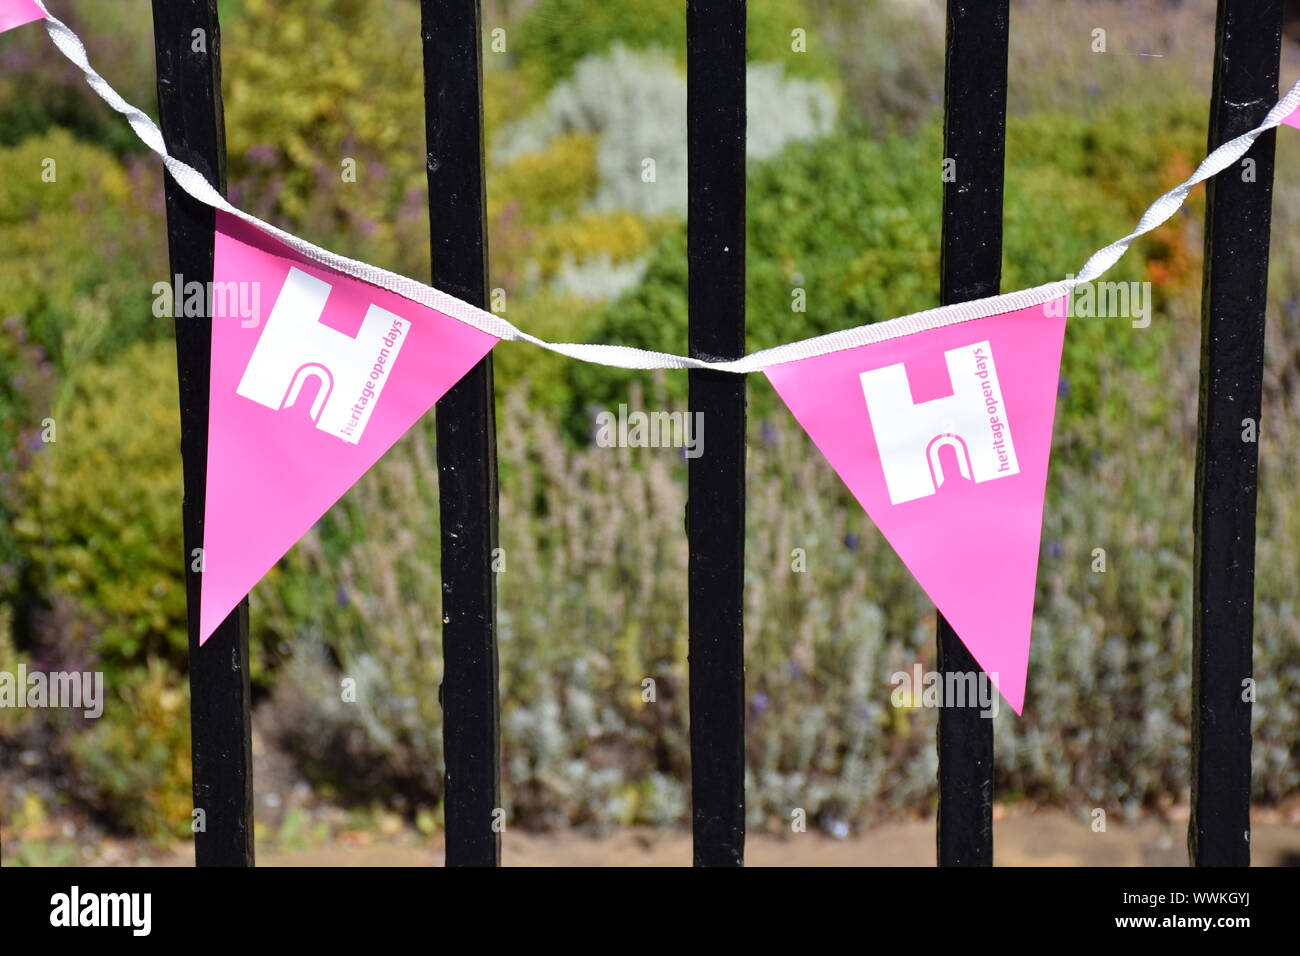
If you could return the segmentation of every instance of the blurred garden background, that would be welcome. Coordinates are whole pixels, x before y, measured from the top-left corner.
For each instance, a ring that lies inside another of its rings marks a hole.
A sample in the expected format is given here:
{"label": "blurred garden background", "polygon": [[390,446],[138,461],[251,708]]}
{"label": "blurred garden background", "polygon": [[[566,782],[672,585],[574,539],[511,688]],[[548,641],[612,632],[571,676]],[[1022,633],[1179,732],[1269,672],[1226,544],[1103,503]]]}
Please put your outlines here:
{"label": "blurred garden background", "polygon": [[[128,862],[184,845],[191,823],[179,426],[172,320],[153,316],[154,283],[169,280],[160,166],[33,24],[0,38],[0,669],[103,670],[109,698],[99,721],[65,711],[0,711],[0,849],[5,864]],[[1024,717],[1003,708],[995,723],[999,811],[1048,806],[1086,829],[1093,807],[1130,821],[1177,816],[1189,797],[1192,510],[1204,196],[1200,187],[1178,216],[1136,245],[1107,279],[1150,282],[1155,302],[1149,329],[1120,318],[1075,318],[1067,330]],[[686,375],[615,372],[510,343],[495,350],[504,572],[498,576],[503,794],[511,830],[605,833],[631,826],[677,831],[689,822],[686,630],[685,466],[678,450],[598,448],[592,439],[598,409],[684,407]],[[686,350],[685,5],[681,0],[484,0],[490,286],[503,290],[507,319],[542,338]],[[251,594],[258,852],[350,842],[437,842],[441,827],[441,629],[436,453],[432,414],[378,463]],[[937,305],[940,232],[944,10],[941,0],[749,0],[747,311],[751,350]],[[934,609],[761,377],[750,376],[746,594],[747,788],[750,831],[788,834],[793,807],[833,838],[932,815],[936,800],[935,711],[891,707],[891,672],[935,664]],[[429,275],[419,9],[415,0],[221,0],[223,81],[231,201],[328,248],[423,280]],[[1189,175],[1205,152],[1214,35],[1214,0],[1012,2],[1003,290],[1064,278],[1100,246],[1129,232],[1148,202]],[[1300,134],[1283,129],[1277,147],[1257,549],[1253,798],[1261,814],[1300,827],[1300,501]],[[46,0],[86,41],[92,62],[131,103],[156,109],[149,0]],[[1283,90],[1300,76],[1300,46],[1284,41]],[[341,701],[340,678],[356,680],[357,702]],[[642,182],[642,158],[656,159],[656,182]],[[807,573],[792,571],[793,549],[805,549]],[[57,181],[42,181],[44,159],[57,161]],[[1106,572],[1093,572],[1094,548],[1106,549]],[[57,441],[42,441],[44,419],[55,419]]]}

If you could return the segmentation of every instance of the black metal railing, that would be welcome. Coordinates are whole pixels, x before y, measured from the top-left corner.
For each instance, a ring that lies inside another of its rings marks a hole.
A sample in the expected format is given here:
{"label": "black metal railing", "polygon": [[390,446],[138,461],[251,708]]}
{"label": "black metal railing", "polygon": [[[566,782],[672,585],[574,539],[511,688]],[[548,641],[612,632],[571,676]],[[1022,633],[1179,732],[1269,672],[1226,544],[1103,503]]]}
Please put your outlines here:
{"label": "black metal railing", "polygon": [[[707,370],[691,370],[689,374],[689,411],[705,416],[709,437],[701,455],[689,462],[686,526],[689,542],[689,699],[692,771],[694,855],[696,865],[742,865],[744,842],[744,728],[743,595],[745,500],[745,378]],[[687,0],[688,286],[690,355],[718,360],[743,356],[745,349],[746,0]]]}
{"label": "black metal railing", "polygon": [[[1258,443],[1243,440],[1244,419],[1260,422],[1264,337],[1275,132],[1270,131],[1257,140],[1245,159],[1256,164],[1253,177],[1231,168],[1208,182],[1202,304],[1202,345],[1196,470],[1193,638],[1192,812],[1188,836],[1190,858],[1195,865],[1249,865],[1251,705],[1244,683],[1252,677],[1255,537]],[[1208,149],[1256,127],[1277,99],[1283,0],[1219,0]]]}
{"label": "black metal railing", "polygon": [[[944,305],[995,295],[1000,293],[1005,129],[1010,0],[951,0],[948,5],[944,119],[944,162],[952,165],[943,185],[940,297]],[[941,865],[992,865],[993,745],[992,724],[971,701],[968,707],[945,706],[939,713],[937,740],[939,755],[938,858]],[[980,666],[941,614],[937,616],[938,670],[945,673],[980,674]]]}
{"label": "black metal railing", "polygon": [[[1251,677],[1257,444],[1241,441],[1242,419],[1259,420],[1274,137],[1270,132],[1253,146],[1254,177],[1219,176],[1209,185],[1195,519],[1194,698],[1191,858],[1199,866],[1249,863],[1250,703],[1242,683]],[[436,409],[442,546],[444,679],[438,692],[444,711],[447,864],[492,866],[500,862],[499,712],[492,552],[497,542],[496,455],[491,356],[447,393]],[[694,855],[696,865],[741,865],[745,831],[743,609],[745,386],[743,378],[705,371],[689,372],[689,408],[709,418],[707,454],[690,462],[688,482],[690,708]],[[687,0],[689,343],[693,356],[730,359],[745,352],[745,0]],[[197,653],[198,574],[191,558],[202,545],[211,325],[187,318],[176,329],[185,481],[184,521],[190,630],[196,861],[199,865],[253,865],[247,601],[240,606]],[[956,182],[944,182],[940,298],[945,305],[999,292],[1009,16],[1009,0],[948,0],[945,99],[944,158],[955,161]],[[422,0],[432,279],[438,287],[482,307],[487,289],[480,0]],[[159,110],[168,149],[224,188],[225,163],[216,0],[153,0]],[[944,708],[939,720],[938,862],[943,865],[992,865],[993,727],[973,709]],[[1283,0],[1220,0],[1209,148],[1256,125],[1276,99]],[[212,278],[214,214],[167,179],[166,200],[171,271],[200,281]],[[979,672],[977,664],[941,616],[938,621],[939,667],[943,671]],[[203,52],[193,52],[196,28],[209,38]]]}
{"label": "black metal railing", "polygon": [[[198,865],[252,865],[254,858],[252,816],[253,802],[247,598],[219,626],[201,651],[198,645],[198,615],[206,481],[211,331],[209,319],[176,322],[184,492],[183,510],[191,697],[191,727],[196,861]],[[219,27],[215,0],[155,0],[153,7],[159,114],[168,152],[200,170],[223,195],[225,188],[225,139],[221,92]],[[167,175],[165,193],[171,274],[206,283],[212,281],[214,257],[214,210],[189,196]],[[194,44],[195,31],[202,31],[206,44]]]}
{"label": "black metal railing", "polygon": [[[494,813],[499,806],[499,721],[495,578],[491,555],[497,544],[497,468],[492,355],[488,354],[437,403],[436,416],[440,503],[444,677],[439,692],[444,718],[446,857],[448,865],[497,865],[500,858],[500,841]],[[482,308],[487,304],[487,258],[479,2],[422,1],[427,159],[433,285]]]}

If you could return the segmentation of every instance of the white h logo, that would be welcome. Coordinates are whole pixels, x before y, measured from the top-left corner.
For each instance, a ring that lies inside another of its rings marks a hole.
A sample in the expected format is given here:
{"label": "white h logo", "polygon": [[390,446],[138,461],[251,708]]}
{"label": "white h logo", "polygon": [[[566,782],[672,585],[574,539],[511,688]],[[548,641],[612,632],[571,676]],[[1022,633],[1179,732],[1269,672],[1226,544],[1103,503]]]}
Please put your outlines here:
{"label": "white h logo", "polygon": [[309,413],[319,428],[353,444],[358,443],[409,330],[409,322],[372,303],[355,338],[319,323],[332,286],[292,267],[237,388],[237,394],[276,410],[293,406],[307,380],[317,378],[319,385]]}
{"label": "white h logo", "polygon": [[956,453],[960,475],[977,483],[1017,474],[1019,469],[988,340],[944,352],[953,391],[953,395],[914,405],[904,364],[900,363],[859,374],[891,501],[895,505],[934,494],[945,479],[939,457],[941,447],[952,447]]}

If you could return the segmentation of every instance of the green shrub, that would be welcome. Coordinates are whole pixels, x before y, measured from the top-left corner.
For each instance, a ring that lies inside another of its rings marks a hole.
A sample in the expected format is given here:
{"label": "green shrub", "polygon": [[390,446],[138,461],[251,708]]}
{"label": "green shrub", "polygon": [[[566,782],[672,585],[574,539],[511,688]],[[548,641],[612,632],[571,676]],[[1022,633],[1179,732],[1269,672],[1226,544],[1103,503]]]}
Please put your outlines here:
{"label": "green shrub", "polygon": [[223,26],[223,80],[231,200],[245,209],[342,253],[424,279],[429,273],[422,55],[419,4],[387,4],[382,12],[363,0],[242,0],[240,12]]}
{"label": "green shrub", "polygon": [[[174,343],[164,341],[133,346],[110,365],[91,365],[76,376],[71,390],[55,412],[58,440],[41,448],[19,480],[25,508],[13,527],[28,564],[28,590],[62,610],[59,639],[71,640],[74,632],[88,633],[89,647],[80,648],[108,668],[110,683],[118,673],[157,658],[184,674],[188,658],[181,507],[183,485]],[[251,677],[257,683],[265,681],[275,652],[269,644],[254,648]]]}
{"label": "green shrub", "polygon": [[[613,4],[595,4],[582,0],[541,0],[510,33],[511,51],[516,61],[538,69],[545,90],[567,77],[582,58],[620,43],[634,49],[663,49],[684,66],[686,58],[686,6],[673,0],[634,0]],[[803,75],[827,77],[832,70],[825,57],[810,53],[797,53],[792,50],[792,31],[799,27],[814,34],[812,19],[800,0],[754,0],[747,7],[747,54],[751,61],[781,61],[789,71]],[[816,36],[808,37],[809,50],[816,50]]]}
{"label": "green shrub", "polygon": [[[845,3],[821,1],[815,5],[818,37],[810,37],[807,57],[824,60],[844,89],[844,107],[875,136],[890,131],[910,132],[942,106],[945,69],[945,15],[942,0],[857,0]],[[1012,71],[1013,88],[1029,71]],[[1013,37],[1020,35],[1019,19]]]}
{"label": "green shrub", "polygon": [[117,823],[154,839],[182,838],[190,834],[193,804],[188,682],[157,659],[151,659],[146,666],[130,671],[110,695],[102,718],[72,739],[71,751],[82,797]]}
{"label": "green shrub", "polygon": [[[11,146],[55,128],[70,132],[80,141],[92,143],[120,156],[147,150],[120,114],[110,109],[86,82],[81,71],[66,61],[52,43],[41,23],[35,23],[6,35],[0,50],[0,148]],[[155,112],[156,99],[152,25],[149,0],[118,0],[112,4],[95,0],[53,0],[48,5],[52,13],[73,28],[84,40],[90,61],[127,100],[151,115]]]}
{"label": "green shrub", "polygon": [[24,510],[15,476],[40,447],[47,420],[71,370],[111,359],[131,343],[170,334],[171,322],[153,317],[151,285],[167,275],[165,237],[158,208],[138,199],[149,180],[139,168],[126,166],[103,149],[78,142],[65,131],[56,129],[12,147],[0,147],[0,232],[4,237],[4,267],[0,269],[0,600],[22,599],[14,590],[23,575],[23,561],[12,533],[13,516]]}
{"label": "green shrub", "polygon": [[[687,208],[687,80],[675,62],[661,51],[631,51],[619,41],[607,52],[586,56],[576,65],[573,75],[551,89],[543,105],[522,120],[503,129],[496,138],[494,155],[500,163],[545,151],[562,138],[584,133],[598,135],[596,158],[598,181],[587,202],[590,208],[606,211],[625,209],[649,215],[684,215]],[[774,157],[787,142],[816,140],[831,131],[839,108],[833,90],[824,81],[788,76],[780,62],[751,62],[746,71],[746,154],[751,161]],[[655,178],[644,179],[646,158],[654,158]],[[559,181],[578,179],[571,172],[556,170]]]}
{"label": "green shrub", "polygon": [[153,656],[183,668],[187,649],[181,520],[182,476],[179,450],[179,419],[174,345],[167,341],[132,347],[113,365],[89,366],[76,377],[73,390],[55,411],[58,441],[44,446],[21,479],[27,507],[14,528],[30,560],[33,586],[49,599],[75,601],[96,625],[95,652],[110,667],[140,665]]}
{"label": "green shrub", "polygon": [[[5,231],[5,268],[0,273],[0,317],[8,322],[0,341],[0,359],[6,373],[15,367],[22,346],[38,350],[37,360],[47,360],[59,376],[88,362],[108,360],[132,343],[170,334],[170,321],[154,317],[152,284],[167,277],[165,232],[158,207],[139,200],[139,193],[156,185],[138,167],[127,167],[103,149],[80,142],[61,129],[0,150],[0,225]],[[0,412],[22,406],[22,391],[11,374],[0,376]]]}
{"label": "green shrub", "polygon": [[[12,607],[0,603],[0,673],[16,673],[19,665],[27,663],[26,657],[17,650],[12,633],[13,617]],[[0,708],[0,735],[21,725],[32,711],[9,708]]]}
{"label": "green shrub", "polygon": [[[939,128],[932,123],[908,138],[894,134],[875,141],[850,128],[817,142],[793,144],[775,160],[750,167],[747,197],[746,298],[747,341],[750,351],[937,306],[941,199],[939,168],[942,146]],[[1056,280],[1078,272],[1092,251],[1129,232],[1146,203],[1176,182],[1161,182],[1198,130],[1185,110],[1146,135],[1138,115],[1122,109],[1099,127],[1107,130],[1104,139],[1089,138],[1080,122],[1049,118],[1020,120],[1008,147],[1002,289],[1009,290]],[[588,340],[682,353],[687,340],[686,247],[684,229],[668,233],[652,254],[643,283],[607,307],[587,336]],[[1168,323],[1156,321],[1150,329],[1131,333],[1123,320],[1078,319],[1070,324],[1064,363],[1071,382],[1066,408],[1070,414],[1127,414],[1128,405],[1116,395],[1105,409],[1090,359],[1102,346],[1111,347],[1122,336],[1125,367],[1144,368],[1154,375],[1169,334]],[[1196,237],[1180,217],[1163,234],[1164,247],[1141,242],[1105,277],[1108,281],[1154,280],[1157,310],[1187,284],[1186,271],[1197,260]],[[573,399],[566,413],[572,434],[581,436],[589,425],[588,403],[611,408],[639,376],[571,362],[567,369]],[[1111,150],[1119,150],[1127,177],[1094,175]],[[1182,271],[1151,271],[1157,255],[1183,259]],[[1059,164],[1054,142],[1091,158]],[[791,311],[795,288],[806,291],[806,312]],[[671,395],[684,398],[685,378],[671,380]]]}

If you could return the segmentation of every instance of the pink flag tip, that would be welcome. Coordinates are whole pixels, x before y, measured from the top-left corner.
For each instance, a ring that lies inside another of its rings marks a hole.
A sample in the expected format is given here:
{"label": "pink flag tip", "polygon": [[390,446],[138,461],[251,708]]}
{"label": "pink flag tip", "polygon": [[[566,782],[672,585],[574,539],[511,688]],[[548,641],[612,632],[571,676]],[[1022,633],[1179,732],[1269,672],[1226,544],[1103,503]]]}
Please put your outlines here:
{"label": "pink flag tip", "polygon": [[1023,709],[1043,505],[1067,310],[1064,296],[1053,303],[930,329],[888,340],[765,368],[770,382],[983,669],[1018,715]]}

